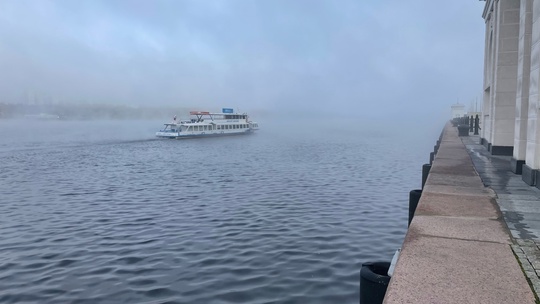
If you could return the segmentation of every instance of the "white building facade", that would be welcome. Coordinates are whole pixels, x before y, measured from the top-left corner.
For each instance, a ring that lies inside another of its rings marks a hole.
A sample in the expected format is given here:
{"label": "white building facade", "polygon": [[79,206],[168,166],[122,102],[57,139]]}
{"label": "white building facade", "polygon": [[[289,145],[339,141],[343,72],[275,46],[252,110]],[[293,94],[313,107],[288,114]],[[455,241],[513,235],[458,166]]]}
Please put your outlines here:
{"label": "white building facade", "polygon": [[540,188],[539,174],[540,170],[540,124],[537,119],[540,113],[540,0],[487,0],[482,14],[486,24],[483,92],[483,103],[481,141],[493,155],[512,155],[511,165],[514,172],[522,175],[524,181]]}
{"label": "white building facade", "polygon": [[465,110],[465,105],[457,103],[451,106],[452,118],[459,118],[464,116],[468,113]]}

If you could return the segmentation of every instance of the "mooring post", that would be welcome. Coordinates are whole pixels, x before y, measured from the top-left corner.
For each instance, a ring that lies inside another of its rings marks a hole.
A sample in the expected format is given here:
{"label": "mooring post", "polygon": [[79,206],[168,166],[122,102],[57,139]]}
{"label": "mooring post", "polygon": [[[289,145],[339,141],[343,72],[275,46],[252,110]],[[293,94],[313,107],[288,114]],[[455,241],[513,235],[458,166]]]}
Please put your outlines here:
{"label": "mooring post", "polygon": [[422,193],[422,190],[418,189],[416,189],[409,192],[409,212],[408,221],[408,225],[409,227],[412,221]]}
{"label": "mooring post", "polygon": [[431,164],[424,164],[422,167],[422,190],[424,187],[426,182],[431,168]]}

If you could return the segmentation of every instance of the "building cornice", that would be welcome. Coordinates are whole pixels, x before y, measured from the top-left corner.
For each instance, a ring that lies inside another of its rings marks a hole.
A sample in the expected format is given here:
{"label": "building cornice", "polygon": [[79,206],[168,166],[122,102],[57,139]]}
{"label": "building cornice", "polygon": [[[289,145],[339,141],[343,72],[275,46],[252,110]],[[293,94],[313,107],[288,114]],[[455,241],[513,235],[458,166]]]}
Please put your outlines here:
{"label": "building cornice", "polygon": [[493,3],[497,0],[486,0],[486,2],[482,16],[486,21],[490,19],[492,10],[493,12]]}

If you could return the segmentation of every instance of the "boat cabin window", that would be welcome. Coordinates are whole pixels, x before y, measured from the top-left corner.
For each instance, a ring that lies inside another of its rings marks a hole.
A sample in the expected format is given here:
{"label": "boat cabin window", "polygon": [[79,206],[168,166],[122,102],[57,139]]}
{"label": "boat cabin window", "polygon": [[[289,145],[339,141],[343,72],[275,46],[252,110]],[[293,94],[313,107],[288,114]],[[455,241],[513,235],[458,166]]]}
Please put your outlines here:
{"label": "boat cabin window", "polygon": [[224,115],[224,119],[247,119],[247,116],[245,115]]}

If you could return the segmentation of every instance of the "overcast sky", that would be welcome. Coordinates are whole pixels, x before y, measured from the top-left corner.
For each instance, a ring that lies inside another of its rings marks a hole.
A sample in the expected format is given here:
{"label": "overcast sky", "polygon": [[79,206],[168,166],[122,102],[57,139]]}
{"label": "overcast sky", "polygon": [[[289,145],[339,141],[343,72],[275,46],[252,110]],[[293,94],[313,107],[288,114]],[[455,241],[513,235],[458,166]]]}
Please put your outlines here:
{"label": "overcast sky", "polygon": [[163,1],[139,0],[57,0],[0,0],[0,102],[23,101],[30,93],[39,98],[72,101],[142,105],[167,105],[208,107],[212,110],[226,106],[249,110],[299,110],[308,108],[331,112],[413,115],[448,112],[450,105],[458,100],[468,105],[478,97],[480,102],[483,64],[484,24],[481,16],[484,2],[475,0],[436,1],[432,0],[226,0]]}

